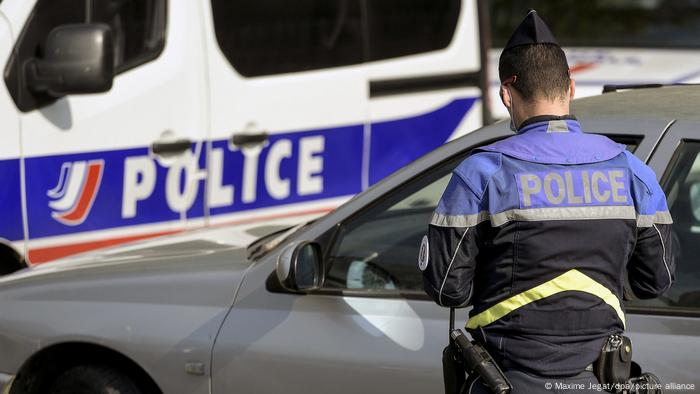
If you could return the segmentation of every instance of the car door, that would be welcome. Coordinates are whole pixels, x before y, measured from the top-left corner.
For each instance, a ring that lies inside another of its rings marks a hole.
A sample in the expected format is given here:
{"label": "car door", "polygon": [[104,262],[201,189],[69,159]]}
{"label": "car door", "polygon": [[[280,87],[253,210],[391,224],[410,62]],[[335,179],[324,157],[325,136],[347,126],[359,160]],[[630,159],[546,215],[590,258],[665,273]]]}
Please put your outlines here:
{"label": "car door", "polygon": [[700,123],[687,121],[676,121],[668,131],[657,147],[649,163],[656,173],[667,196],[668,205],[674,221],[673,228],[674,240],[673,245],[666,245],[672,248],[676,261],[676,279],[670,290],[657,299],[628,301],[626,305],[629,333],[633,341],[635,359],[645,369],[658,375],[663,383],[694,384],[695,391],[700,385],[698,378],[700,346],[698,338],[700,331],[700,232]]}
{"label": "car door", "polygon": [[[200,154],[205,130],[205,80],[199,8],[196,2],[177,1],[170,7],[162,0],[135,1],[92,0],[77,3],[70,0],[39,0],[33,8],[31,2],[13,2],[14,18],[26,20],[15,47],[15,57],[8,63],[5,81],[19,111],[25,169],[29,248],[29,258],[35,263],[90,249],[184,228],[187,218],[204,216],[203,194],[200,190],[204,157]],[[32,90],[25,77],[26,63],[39,56],[50,31],[58,25],[100,23],[111,27],[116,75],[110,90],[103,93],[69,95],[56,99]]]}
{"label": "car door", "polygon": [[[4,184],[0,189],[0,205],[3,209],[3,218],[0,222],[0,255],[3,263],[0,263],[0,272],[5,273],[17,266],[19,256],[24,255],[24,229],[21,190],[22,190],[20,172],[20,147],[19,118],[11,97],[4,89],[0,95],[0,119],[3,119],[3,128],[1,132],[3,142],[0,146],[0,178]],[[0,64],[5,63],[10,55],[14,38],[11,28],[4,14],[0,18]],[[0,5],[0,13],[4,12]]]}
{"label": "car door", "polygon": [[345,199],[361,190],[363,143],[367,113],[368,88],[363,66],[364,44],[360,2],[353,0],[329,1],[325,0],[234,2],[223,0],[207,1],[206,41],[209,61],[211,117],[210,176],[208,206],[212,222],[228,221],[242,214],[250,216],[250,211],[286,205],[285,211],[310,209],[307,202],[322,199],[314,209],[337,206],[336,197]]}

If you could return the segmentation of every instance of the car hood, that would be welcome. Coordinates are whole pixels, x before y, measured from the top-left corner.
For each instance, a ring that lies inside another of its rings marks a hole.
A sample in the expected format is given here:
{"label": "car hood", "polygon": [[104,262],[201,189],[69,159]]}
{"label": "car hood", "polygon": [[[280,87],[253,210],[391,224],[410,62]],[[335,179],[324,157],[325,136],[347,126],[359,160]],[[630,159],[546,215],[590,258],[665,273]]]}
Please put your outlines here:
{"label": "car hood", "polygon": [[84,278],[98,276],[113,277],[133,275],[147,276],[160,272],[169,275],[179,272],[195,271],[200,272],[210,269],[242,270],[251,265],[246,256],[246,246],[261,236],[286,228],[298,222],[287,219],[271,222],[200,229],[119,246],[90,252],[31,267],[0,278],[0,292],[5,288],[20,283],[40,281],[55,281],[62,277],[71,278],[77,276]]}
{"label": "car hood", "polygon": [[[62,343],[90,343],[116,350],[137,361],[149,371],[165,371],[163,376],[169,376],[191,360],[208,360],[212,343],[227,312],[232,306],[247,269],[253,262],[247,259],[245,245],[265,234],[287,227],[304,219],[297,218],[293,223],[280,222],[208,228],[93,252],[29,268],[0,278],[0,348],[3,352],[0,362],[0,372],[15,372],[38,349]],[[155,357],[151,354],[165,354],[169,357]]]}

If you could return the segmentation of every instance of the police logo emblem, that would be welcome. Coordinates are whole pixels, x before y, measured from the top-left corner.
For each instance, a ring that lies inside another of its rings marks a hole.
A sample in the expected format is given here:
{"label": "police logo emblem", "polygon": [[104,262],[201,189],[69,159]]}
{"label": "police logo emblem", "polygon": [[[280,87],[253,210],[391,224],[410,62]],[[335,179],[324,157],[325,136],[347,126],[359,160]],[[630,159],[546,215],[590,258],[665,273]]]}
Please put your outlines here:
{"label": "police logo emblem", "polygon": [[418,260],[418,265],[420,270],[423,271],[427,268],[429,260],[429,247],[428,238],[426,234],[422,239],[420,247],[419,255]]}

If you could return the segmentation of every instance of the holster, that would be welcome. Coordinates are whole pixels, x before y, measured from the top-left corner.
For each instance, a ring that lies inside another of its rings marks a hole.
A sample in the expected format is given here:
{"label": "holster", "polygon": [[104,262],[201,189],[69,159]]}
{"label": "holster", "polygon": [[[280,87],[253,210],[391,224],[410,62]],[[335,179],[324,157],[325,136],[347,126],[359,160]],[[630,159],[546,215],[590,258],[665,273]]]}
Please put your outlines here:
{"label": "holster", "polygon": [[502,371],[486,350],[480,344],[471,342],[461,330],[454,328],[455,316],[455,308],[450,308],[449,344],[443,351],[442,357],[445,394],[461,394],[466,387],[467,380],[465,375],[469,374],[470,380],[477,376],[481,377],[484,384],[495,394],[509,394],[512,389],[512,386]]}
{"label": "holster", "polygon": [[612,393],[635,394],[658,394],[663,393],[659,379],[654,375],[648,372],[642,373],[641,367],[636,363],[632,361],[632,349],[631,340],[627,337],[620,335],[611,335],[602,348],[600,356],[593,365],[594,369],[594,373],[599,382],[612,389]]}
{"label": "holster", "polygon": [[462,394],[466,380],[465,366],[458,360],[460,356],[454,345],[451,343],[446,347],[444,348],[442,356],[443,372],[443,378],[444,382],[445,394]]}
{"label": "holster", "polygon": [[603,346],[599,357],[593,364],[594,373],[600,383],[608,385],[610,387],[620,386],[629,380],[632,363],[632,349],[631,340],[627,337],[618,334],[609,336],[606,342]]}

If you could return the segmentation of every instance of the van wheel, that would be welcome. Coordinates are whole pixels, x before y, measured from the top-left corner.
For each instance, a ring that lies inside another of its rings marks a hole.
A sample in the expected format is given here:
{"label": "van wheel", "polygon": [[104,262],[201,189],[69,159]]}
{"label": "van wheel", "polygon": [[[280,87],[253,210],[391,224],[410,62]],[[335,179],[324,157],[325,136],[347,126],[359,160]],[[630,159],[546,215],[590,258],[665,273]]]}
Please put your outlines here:
{"label": "van wheel", "polygon": [[15,250],[8,246],[0,242],[0,276],[6,275],[14,272],[26,267],[26,264],[19,254]]}
{"label": "van wheel", "polygon": [[70,369],[60,375],[56,380],[50,390],[50,394],[142,394],[133,381],[123,374],[110,368],[98,366],[78,366]]}

